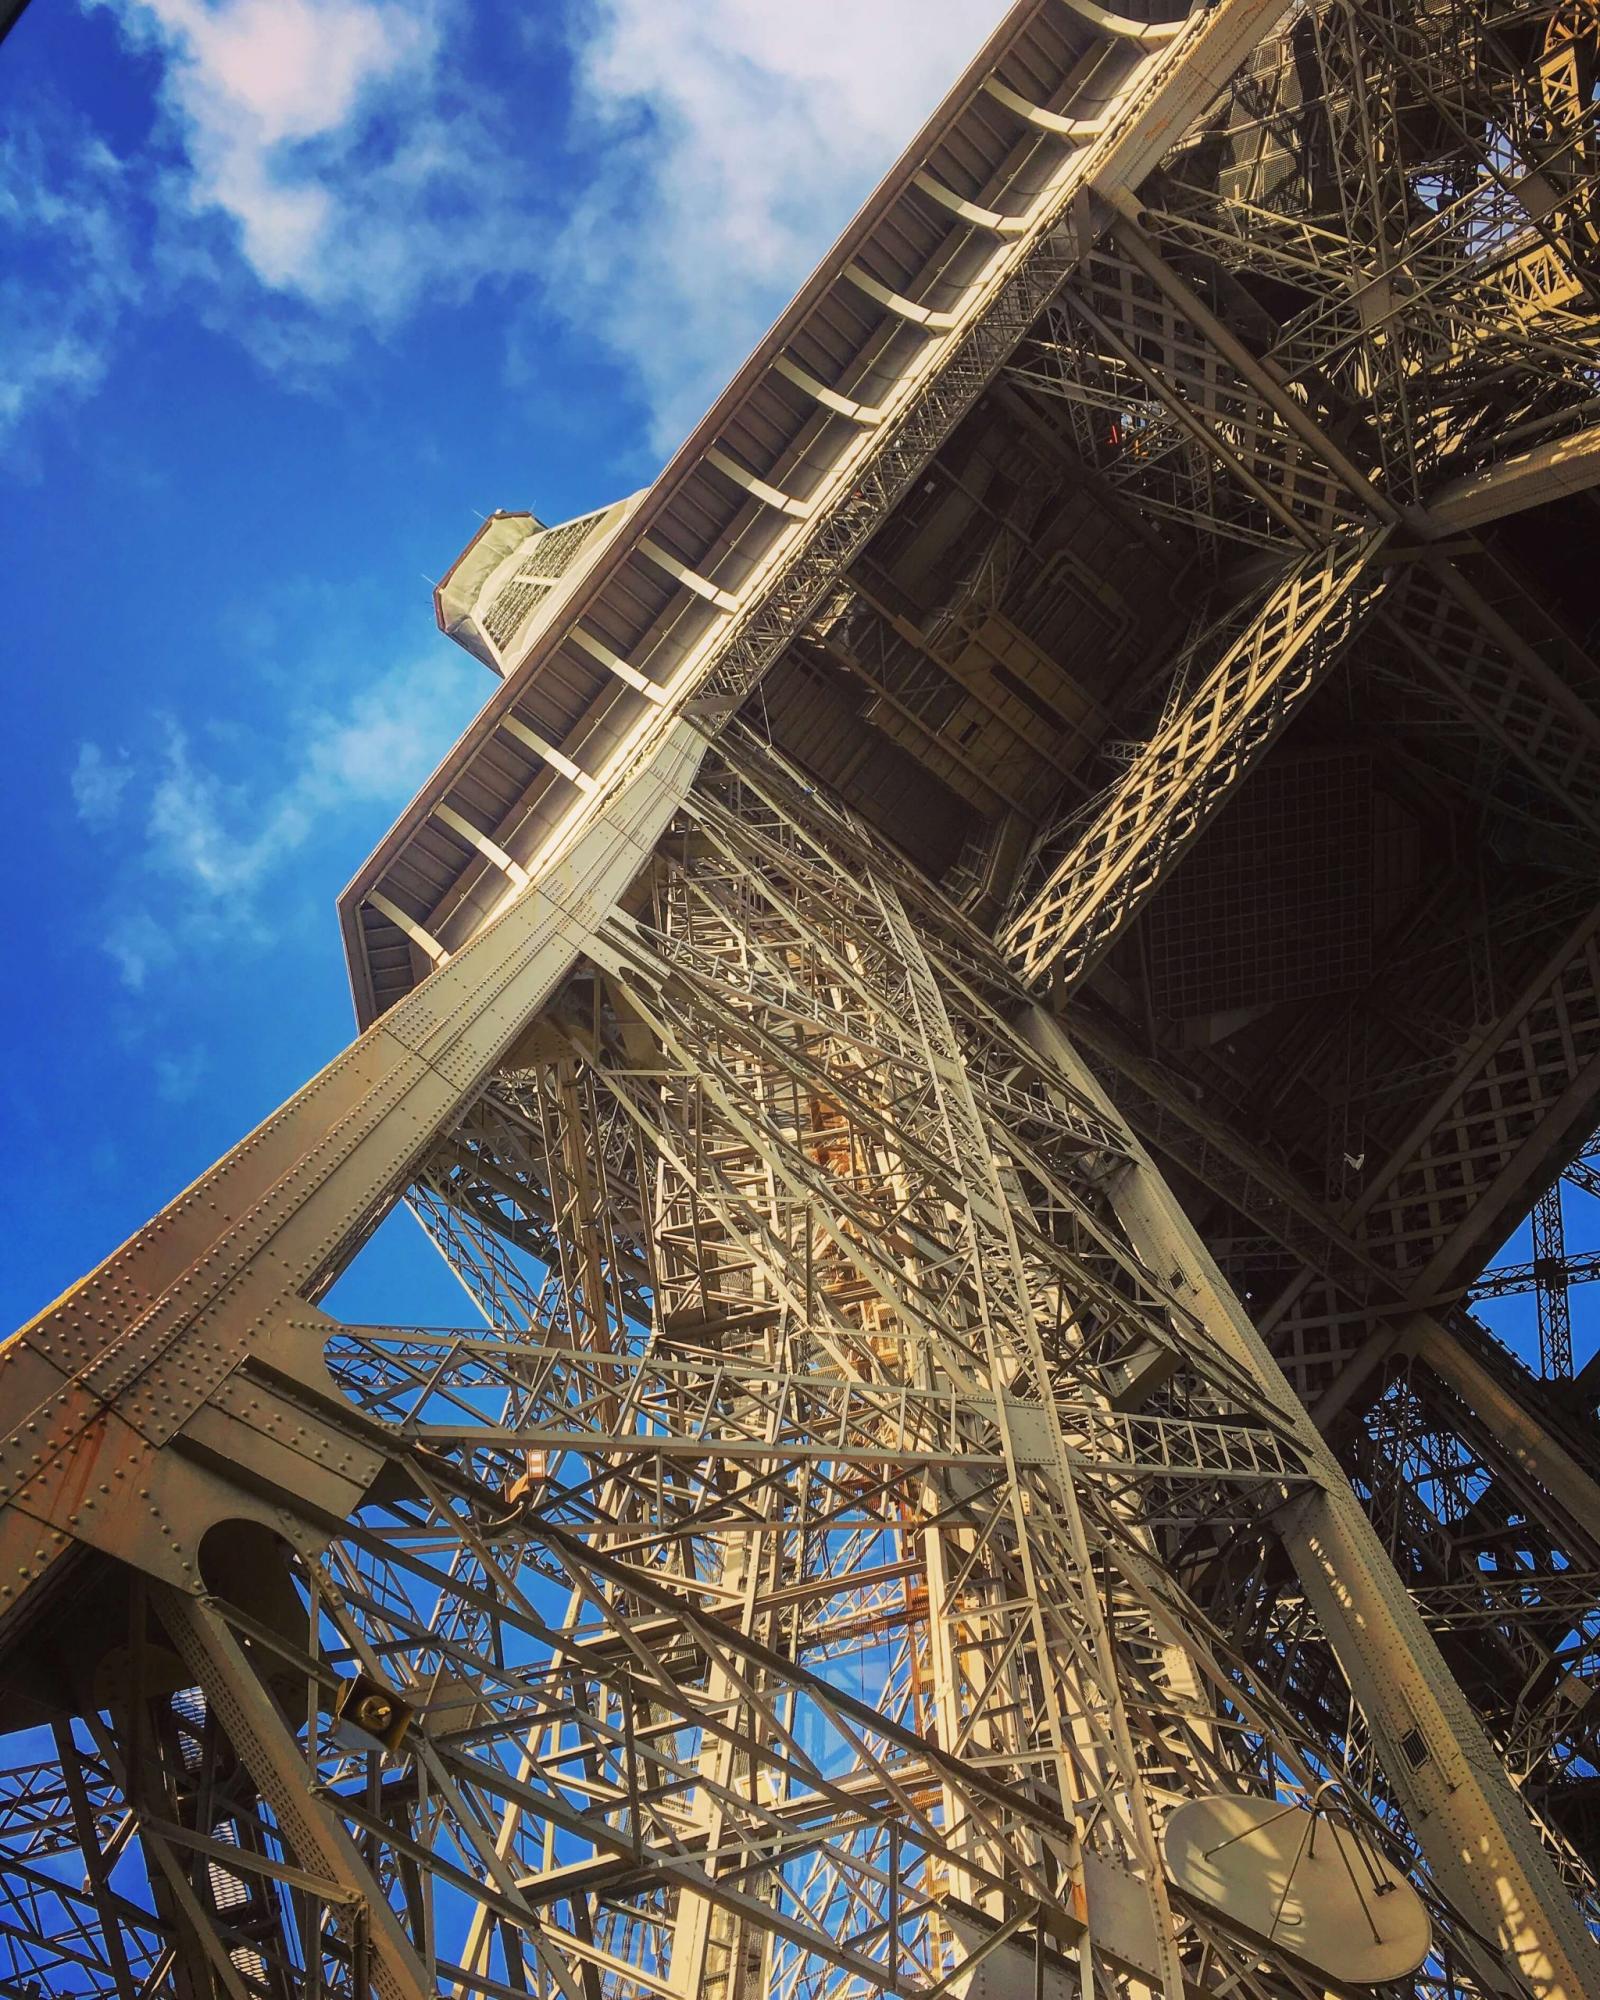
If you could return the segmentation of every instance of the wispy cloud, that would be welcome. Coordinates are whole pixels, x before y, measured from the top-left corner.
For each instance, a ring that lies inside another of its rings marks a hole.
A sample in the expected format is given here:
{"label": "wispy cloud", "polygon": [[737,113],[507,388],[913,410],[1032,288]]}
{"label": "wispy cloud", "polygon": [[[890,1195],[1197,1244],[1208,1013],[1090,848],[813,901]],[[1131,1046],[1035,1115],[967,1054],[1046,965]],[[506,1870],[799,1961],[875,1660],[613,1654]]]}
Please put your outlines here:
{"label": "wispy cloud", "polygon": [[77,758],[70,776],[70,789],[79,818],[95,830],[103,830],[117,819],[123,795],[134,775],[132,763],[125,755],[109,756],[95,741],[80,742]]}
{"label": "wispy cloud", "polygon": [[112,766],[92,744],[73,775],[73,796],[84,814],[80,772],[91,771],[92,816],[104,810],[101,786],[108,770],[116,770],[116,799],[126,831],[123,871],[101,935],[124,985],[137,992],[190,948],[214,946],[218,938],[259,949],[273,938],[272,900],[276,885],[315,839],[337,839],[345,865],[352,829],[403,805],[468,717],[482,691],[477,673],[436,652],[402,660],[336,706],[315,708],[289,719],[281,742],[249,744],[251,763],[243,773],[197,747],[192,734],[167,718],[160,747],[144,758]]}
{"label": "wispy cloud", "polygon": [[110,367],[125,314],[142,299],[144,287],[138,268],[137,194],[129,168],[105,144],[54,106],[45,105],[0,133],[0,399],[0,445],[11,439],[37,404],[72,408],[97,390]]}
{"label": "wispy cloud", "polygon": [[[219,224],[246,273],[267,292],[297,301],[319,316],[383,328],[409,314],[423,300],[456,303],[487,277],[505,278],[523,267],[528,188],[512,171],[499,125],[505,110],[493,88],[471,90],[449,61],[452,34],[463,32],[465,9],[455,0],[114,0],[126,34],[164,59],[162,99],[177,157],[160,182],[169,264],[194,267],[201,249],[184,223]],[[213,264],[213,277],[226,283],[228,271]]]}
{"label": "wispy cloud", "polygon": [[91,394],[107,375],[130,311],[182,309],[241,340],[266,366],[300,383],[319,382],[349,358],[362,333],[387,334],[421,306],[462,304],[482,285],[526,281],[549,232],[538,225],[543,193],[518,166],[508,98],[451,59],[470,23],[468,0],[82,0],[110,12],[129,48],[154,61],[158,116],[148,144],[124,159],[60,107],[7,104],[0,136],[0,295],[0,442],[38,408],[61,410]]}
{"label": "wispy cloud", "polygon": [[183,926],[173,918],[161,922],[144,907],[123,905],[112,911],[102,937],[103,948],[112,961],[125,988],[134,993],[145,992],[151,974],[168,968],[179,954],[176,933]]}
{"label": "wispy cloud", "polygon": [[292,748],[249,781],[232,782],[198,756],[186,732],[170,722],[158,776],[149,793],[146,825],[149,863],[207,897],[238,899],[248,909],[261,882],[298,851],[332,815],[364,806],[403,803],[444,751],[465,716],[460,682],[444,674],[436,654],[399,664],[361,688],[341,710],[312,710],[294,724]]}
{"label": "wispy cloud", "polygon": [[998,0],[810,0],[804,7],[755,0],[604,0],[570,15],[578,91],[575,110],[593,174],[557,247],[566,297],[638,372],[649,400],[658,449],[669,451],[683,436],[999,18]]}
{"label": "wispy cloud", "polygon": [[[357,0],[238,0],[216,8],[190,0],[132,0],[122,14],[132,33],[158,41],[168,59],[164,96],[181,129],[188,163],[186,195],[194,210],[216,210],[236,224],[243,257],[268,286],[313,289],[350,282],[350,274],[325,256],[341,202],[334,185],[341,159],[359,139],[378,102],[403,78],[412,86],[430,67],[436,39],[426,16]],[[370,181],[373,168],[353,178]]]}
{"label": "wispy cloud", "polygon": [[35,404],[85,397],[99,385],[128,312],[177,305],[243,341],[263,364],[300,384],[326,385],[368,333],[387,334],[421,308],[462,303],[486,286],[500,293],[512,351],[526,355],[528,315],[557,311],[591,334],[637,377],[658,451],[673,447],[997,18],[995,0],[590,0],[567,6],[563,47],[548,16],[526,27],[527,59],[545,90],[570,71],[571,102],[555,105],[536,168],[526,142],[526,91],[468,58],[478,20],[467,0],[82,0],[111,10],[128,44],[155,60],[159,116],[149,147],[123,161],[90,136],[18,129],[0,219],[22,247],[0,296],[14,357],[0,388],[0,435]]}
{"label": "wispy cloud", "polygon": [[169,222],[211,217],[227,229],[247,271],[263,287],[327,316],[385,328],[427,302],[457,302],[487,278],[506,279],[528,267],[529,184],[514,171],[504,129],[506,107],[492,86],[472,89],[450,59],[451,42],[467,29],[461,0],[129,0],[117,0],[122,23],[167,62],[162,93],[181,159],[163,183]]}
{"label": "wispy cloud", "polygon": [[158,1095],[168,1103],[184,1104],[194,1097],[206,1075],[209,1065],[208,1053],[202,1046],[190,1046],[181,1050],[158,1055],[153,1062]]}

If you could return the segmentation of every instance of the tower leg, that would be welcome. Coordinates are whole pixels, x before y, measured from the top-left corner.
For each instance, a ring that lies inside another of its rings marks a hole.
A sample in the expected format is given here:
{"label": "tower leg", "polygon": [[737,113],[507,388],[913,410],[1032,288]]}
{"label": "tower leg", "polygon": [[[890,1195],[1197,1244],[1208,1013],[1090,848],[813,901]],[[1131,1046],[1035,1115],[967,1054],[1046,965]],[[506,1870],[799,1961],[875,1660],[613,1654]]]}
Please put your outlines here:
{"label": "tower leg", "polygon": [[[1128,1235],[1155,1268],[1177,1279],[1214,1336],[1278,1399],[1319,1479],[1295,1504],[1284,1530],[1284,1545],[1362,1708],[1414,1832],[1438,1879],[1465,1914],[1499,1945],[1533,1993],[1563,2000],[1600,1992],[1600,1950],[1581,1921],[1479,1725],[1331,1453],[1149,1155],[1135,1141],[1111,1198]],[[1084,1096],[1115,1113],[1055,1018],[1036,1008],[1025,1021],[1029,1038]]]}

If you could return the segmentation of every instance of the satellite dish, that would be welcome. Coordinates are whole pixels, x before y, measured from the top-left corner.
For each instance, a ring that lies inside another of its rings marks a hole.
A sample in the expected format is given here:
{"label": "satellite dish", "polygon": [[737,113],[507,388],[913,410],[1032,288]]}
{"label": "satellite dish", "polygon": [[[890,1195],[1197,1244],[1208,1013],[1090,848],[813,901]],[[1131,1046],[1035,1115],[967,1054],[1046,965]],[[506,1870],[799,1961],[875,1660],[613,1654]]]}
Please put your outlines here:
{"label": "satellite dish", "polygon": [[1431,1948],[1431,1929],[1425,1906],[1408,1881],[1346,1820],[1300,1805],[1250,1795],[1204,1797],[1183,1804],[1168,1822],[1163,1840],[1168,1874],[1176,1885],[1223,1916],[1231,1925],[1335,1981],[1379,1986],[1414,1972]]}

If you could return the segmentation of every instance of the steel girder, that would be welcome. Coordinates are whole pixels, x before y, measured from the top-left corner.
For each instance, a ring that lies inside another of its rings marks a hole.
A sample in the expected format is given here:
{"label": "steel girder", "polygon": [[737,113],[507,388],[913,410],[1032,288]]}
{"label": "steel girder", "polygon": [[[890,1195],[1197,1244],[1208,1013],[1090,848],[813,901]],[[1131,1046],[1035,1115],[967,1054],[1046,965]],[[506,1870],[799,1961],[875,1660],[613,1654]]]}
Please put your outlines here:
{"label": "steel girder", "polygon": [[[1597,1908],[1586,1769],[1600,1748],[1593,1592],[1584,1581],[1600,1556],[1600,1455],[1589,1427],[1461,1314],[1451,1317],[1448,1331],[1417,1312],[1401,1281],[1268,1160],[1211,1127],[1176,1080],[1101,1034],[1094,1044],[1098,1072],[1142,1133],[1185,1173],[1263,1229],[1276,1279],[1262,1286],[1262,1248],[1251,1242],[1234,1251],[1242,1283],[1260,1287],[1255,1311],[1286,1371],[1330,1438],[1389,1549],[1426,1605],[1436,1588],[1455,1593],[1439,1602],[1477,1605],[1460,1628],[1470,1636],[1461,1646],[1440,1640],[1530,1801],[1576,1895]],[[1575,1580],[1540,1614],[1538,1576],[1570,1570]]]}
{"label": "steel girder", "polygon": [[[559,1277],[514,1288],[486,1257],[481,1182],[452,1176],[463,1120],[398,1142],[445,1240],[499,1311],[479,1332],[347,1327],[290,1298],[180,1418],[146,1482],[164,1525],[152,1538],[131,1507],[92,1526],[100,1561],[58,1587],[100,1592],[99,1641],[82,1649],[56,1735],[58,1767],[19,1792],[7,1838],[93,1857],[71,1798],[115,1793],[125,1822],[101,1907],[75,1916],[90,1989],[180,1966],[194,1990],[561,1991],[920,1990],[988,1957],[1090,1957],[1107,1987],[1311,1993],[1318,1984],[1165,1890],[1158,1829],[1170,1800],[1220,1786],[1313,1799],[1331,1779],[1366,1837],[1420,1871],[1433,1907],[1442,1990],[1576,1990],[1584,1944],[1537,1841],[1337,1471],[1132,1139],[1041,1018],[1037,1049],[1007,1024],[1020,996],[999,959],[929,888],[748,739],[708,767],[658,841],[645,900],[595,911],[569,970],[498,1029],[489,1093],[461,1106],[519,1205],[554,1218]],[[17,1659],[49,1660],[66,1630],[44,1604]],[[653,1325],[631,1318],[621,1276],[644,1252]],[[42,1966],[59,1897],[11,1945]],[[603,1198],[564,1194],[580,1135]],[[1291,1646],[1278,1567],[1287,1561],[1304,1586]],[[1235,1580],[1226,1618],[1196,1595],[1219,1567]]]}
{"label": "steel girder", "polygon": [[[1080,980],[1181,860],[1191,836],[1252,768],[1264,704],[1280,726],[1374,612],[1354,655],[1409,661],[1584,829],[1597,825],[1592,779],[1600,719],[1559,668],[1564,642],[1540,606],[1478,550],[1448,547],[1450,507],[1435,519],[1430,503],[1515,442],[1559,438],[1591,422],[1595,110],[1517,54],[1525,16],[1478,3],[1438,8],[1337,1],[1296,14],[1138,197],[1111,195],[1108,236],[1084,259],[1008,372],[1016,386],[1067,411],[1080,455],[1144,513],[1190,532],[1200,559],[1223,565],[1229,548],[1279,549],[1286,570],[1242,632],[1230,603],[1227,641],[1254,659],[1259,691],[1248,706],[1196,693],[1186,728],[1168,715],[1125,777],[1054,836],[1055,865],[1022,887],[1005,934],[1024,977]],[[1331,646],[1318,647],[1314,615],[1282,637],[1283,598],[1388,528],[1432,551],[1357,598]],[[1261,288],[1276,288],[1277,318],[1262,309]],[[1284,298],[1305,302],[1284,320]]]}

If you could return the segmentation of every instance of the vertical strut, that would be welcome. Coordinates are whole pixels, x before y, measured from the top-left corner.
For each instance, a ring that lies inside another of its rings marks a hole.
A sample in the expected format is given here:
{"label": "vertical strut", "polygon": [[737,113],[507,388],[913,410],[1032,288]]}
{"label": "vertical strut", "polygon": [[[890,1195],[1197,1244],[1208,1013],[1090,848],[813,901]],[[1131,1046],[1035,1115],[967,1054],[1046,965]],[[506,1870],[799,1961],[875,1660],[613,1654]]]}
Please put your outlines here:
{"label": "vertical strut", "polygon": [[1561,1188],[1559,1178],[1540,1197],[1530,1214],[1541,1372],[1547,1379],[1569,1380],[1574,1369]]}
{"label": "vertical strut", "polygon": [[[1566,1895],[1477,1719],[1473,1716],[1332,1455],[1296,1401],[1257,1331],[1228,1288],[1198,1234],[1141,1147],[1113,1194],[1135,1240],[1152,1259],[1179,1272],[1207,1323],[1261,1380],[1293,1421],[1319,1474],[1316,1487],[1296,1502],[1284,1545],[1325,1627],[1433,1868],[1488,1937],[1495,1938],[1530,1989],[1541,1994],[1575,1996],[1595,1990],[1600,1978],[1600,1949]],[[1028,1030],[1086,1095],[1097,1093],[1093,1078],[1054,1019],[1035,1009]],[[1492,1967],[1479,1970],[1493,1984]]]}

